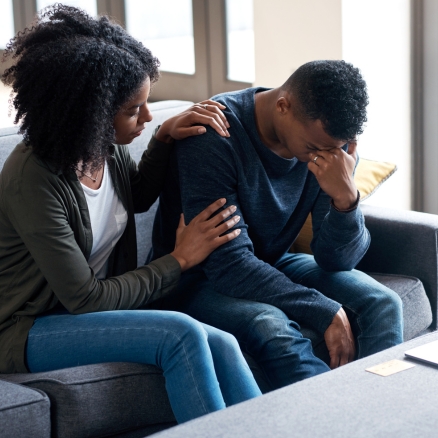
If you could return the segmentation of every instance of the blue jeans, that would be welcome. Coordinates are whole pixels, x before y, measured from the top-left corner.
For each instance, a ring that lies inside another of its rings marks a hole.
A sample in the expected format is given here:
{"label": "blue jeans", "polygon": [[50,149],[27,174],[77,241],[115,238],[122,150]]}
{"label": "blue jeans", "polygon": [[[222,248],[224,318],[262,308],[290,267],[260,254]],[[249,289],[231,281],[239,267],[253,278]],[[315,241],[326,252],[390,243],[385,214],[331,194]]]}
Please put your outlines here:
{"label": "blue jeans", "polygon": [[132,362],[156,365],[162,369],[171,406],[177,421],[180,423],[260,395],[260,391],[234,337],[229,334],[198,322],[186,315],[177,312],[153,310],[122,310],[73,315],[63,311],[57,311],[37,317],[29,333],[26,354],[28,369],[33,373],[83,365],[107,362]]}
{"label": "blue jeans", "polygon": [[[328,371],[329,367],[322,361],[314,356],[310,340],[303,337],[297,324],[289,319],[284,312],[269,304],[235,298],[216,292],[203,274],[199,273],[184,274],[180,283],[182,299],[177,308],[199,320],[233,334],[239,342],[243,350],[252,355],[262,370],[272,389],[276,389],[309,377]],[[401,343],[403,330],[401,301],[397,294],[360,271],[327,272],[322,270],[310,255],[287,253],[274,266],[293,281],[318,290],[332,299],[342,304],[350,320],[357,342],[357,357],[363,357]]]}
{"label": "blue jeans", "polygon": [[395,292],[378,282],[366,274],[358,270],[331,272],[324,271],[316,263],[313,256],[306,254],[297,254],[287,253],[274,266],[282,272],[295,283],[299,283],[319,291],[329,298],[341,304],[348,316],[357,344],[357,358],[362,358],[399,344],[403,342],[403,311],[401,299]]}

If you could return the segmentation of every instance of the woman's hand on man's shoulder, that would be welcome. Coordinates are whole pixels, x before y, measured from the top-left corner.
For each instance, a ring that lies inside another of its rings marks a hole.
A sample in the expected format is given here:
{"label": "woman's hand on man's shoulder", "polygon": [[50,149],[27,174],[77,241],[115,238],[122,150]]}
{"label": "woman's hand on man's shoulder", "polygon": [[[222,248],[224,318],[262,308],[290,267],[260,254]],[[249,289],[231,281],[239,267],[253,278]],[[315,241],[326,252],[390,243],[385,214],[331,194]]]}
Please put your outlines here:
{"label": "woman's hand on man's shoulder", "polygon": [[194,105],[182,112],[170,118],[163,123],[155,135],[156,139],[162,142],[170,143],[174,140],[180,140],[192,136],[201,135],[205,133],[206,129],[204,125],[209,125],[221,136],[226,137],[230,136],[228,129],[230,126],[222,110],[226,108],[225,106],[212,100],[205,100]]}

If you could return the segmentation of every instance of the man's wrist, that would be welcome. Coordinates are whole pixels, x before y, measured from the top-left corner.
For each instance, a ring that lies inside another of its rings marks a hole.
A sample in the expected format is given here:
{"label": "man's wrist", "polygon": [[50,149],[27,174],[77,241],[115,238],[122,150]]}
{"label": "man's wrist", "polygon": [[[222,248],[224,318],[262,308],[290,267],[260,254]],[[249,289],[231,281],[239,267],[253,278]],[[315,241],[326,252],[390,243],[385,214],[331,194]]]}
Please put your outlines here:
{"label": "man's wrist", "polygon": [[331,205],[336,211],[345,213],[350,212],[354,210],[358,207],[360,200],[360,193],[358,189],[357,191],[357,196],[356,200],[349,208],[345,209],[341,209],[336,206],[332,198],[330,202]]}

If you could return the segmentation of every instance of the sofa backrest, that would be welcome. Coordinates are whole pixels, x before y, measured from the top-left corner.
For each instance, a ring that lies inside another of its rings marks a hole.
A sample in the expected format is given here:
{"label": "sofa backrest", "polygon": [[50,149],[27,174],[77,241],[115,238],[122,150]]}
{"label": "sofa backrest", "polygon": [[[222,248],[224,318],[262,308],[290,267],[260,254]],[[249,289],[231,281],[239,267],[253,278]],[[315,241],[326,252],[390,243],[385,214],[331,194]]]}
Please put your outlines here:
{"label": "sofa backrest", "polygon": [[[153,116],[153,120],[147,124],[145,129],[141,136],[137,137],[129,147],[131,155],[136,162],[140,160],[142,153],[146,149],[153,132],[155,128],[169,118],[183,111],[192,105],[192,102],[186,101],[169,100],[152,103],[149,105]],[[138,265],[143,265],[151,246],[151,240],[152,226],[157,206],[157,201],[148,212],[136,215],[137,234],[138,246]],[[0,129],[0,172],[3,167],[4,163],[11,152],[14,148],[22,139],[22,135],[18,134],[18,128],[17,126]]]}

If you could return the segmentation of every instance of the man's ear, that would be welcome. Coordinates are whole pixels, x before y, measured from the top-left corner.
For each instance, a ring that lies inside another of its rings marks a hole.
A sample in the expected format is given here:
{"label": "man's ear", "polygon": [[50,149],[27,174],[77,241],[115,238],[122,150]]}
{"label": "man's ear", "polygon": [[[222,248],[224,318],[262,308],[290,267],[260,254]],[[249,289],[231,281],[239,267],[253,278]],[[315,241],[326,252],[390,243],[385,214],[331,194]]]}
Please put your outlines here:
{"label": "man's ear", "polygon": [[290,111],[292,110],[290,99],[289,101],[288,97],[283,95],[277,99],[276,105],[277,111],[278,111],[283,114],[285,114]]}

